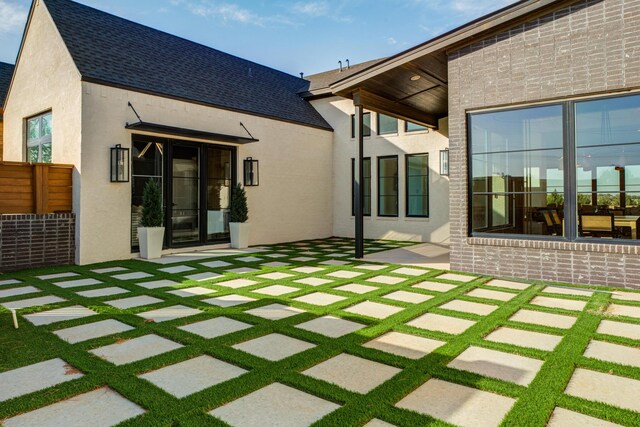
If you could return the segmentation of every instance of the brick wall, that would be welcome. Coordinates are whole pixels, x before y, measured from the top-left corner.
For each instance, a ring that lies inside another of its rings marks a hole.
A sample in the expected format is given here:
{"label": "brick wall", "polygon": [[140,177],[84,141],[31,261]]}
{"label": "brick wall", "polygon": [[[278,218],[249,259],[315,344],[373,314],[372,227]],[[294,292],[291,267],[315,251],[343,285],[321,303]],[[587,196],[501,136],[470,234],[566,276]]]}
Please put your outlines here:
{"label": "brick wall", "polygon": [[69,214],[21,215],[0,215],[0,271],[4,272],[24,269],[57,265],[66,265],[74,263],[75,251],[75,214]]}
{"label": "brick wall", "polygon": [[450,176],[451,264],[453,269],[511,277],[640,288],[640,247],[635,246],[513,240],[494,238],[468,238],[467,210],[468,206],[466,112],[471,109],[526,103],[593,94],[640,89],[640,0],[592,0],[580,2],[449,54],[449,108],[451,172]]}

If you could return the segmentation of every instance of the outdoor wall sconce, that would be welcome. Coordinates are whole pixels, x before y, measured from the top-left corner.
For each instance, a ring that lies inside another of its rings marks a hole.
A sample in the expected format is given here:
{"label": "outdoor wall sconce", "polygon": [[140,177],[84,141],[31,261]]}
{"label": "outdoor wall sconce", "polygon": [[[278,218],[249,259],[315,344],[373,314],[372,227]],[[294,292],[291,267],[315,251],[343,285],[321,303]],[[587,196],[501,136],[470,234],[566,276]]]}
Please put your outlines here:
{"label": "outdoor wall sconce", "polygon": [[440,175],[447,176],[449,175],[449,151],[450,150],[446,149],[440,151]]}
{"label": "outdoor wall sconce", "polygon": [[129,149],[121,147],[121,143],[110,148],[111,153],[110,160],[110,178],[111,182],[129,182],[129,173],[130,169],[129,162]]}
{"label": "outdoor wall sconce", "polygon": [[249,157],[244,160],[244,187],[251,186],[259,186],[259,164],[258,160],[255,160]]}

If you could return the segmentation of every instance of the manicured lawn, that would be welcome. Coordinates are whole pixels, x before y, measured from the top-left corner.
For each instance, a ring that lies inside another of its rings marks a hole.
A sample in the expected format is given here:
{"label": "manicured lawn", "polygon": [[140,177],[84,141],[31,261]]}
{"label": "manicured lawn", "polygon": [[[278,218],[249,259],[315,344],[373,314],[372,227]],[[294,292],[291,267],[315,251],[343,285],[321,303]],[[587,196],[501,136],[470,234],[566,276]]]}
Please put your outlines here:
{"label": "manicured lawn", "polygon": [[[404,426],[473,425],[545,426],[552,419],[551,425],[595,425],[603,420],[626,426],[640,425],[640,294],[602,288],[593,292],[533,283],[497,281],[489,277],[353,261],[350,239],[330,239],[269,246],[260,252],[227,257],[205,258],[166,265],[134,260],[87,266],[34,270],[0,276],[0,418],[9,426],[44,420],[54,423],[89,425],[122,421],[122,425],[226,425],[302,425],[335,426],[390,425]],[[409,245],[403,242],[367,242],[367,252]],[[19,306],[20,328],[15,331],[7,307]],[[61,412],[74,420],[59,419]]]}

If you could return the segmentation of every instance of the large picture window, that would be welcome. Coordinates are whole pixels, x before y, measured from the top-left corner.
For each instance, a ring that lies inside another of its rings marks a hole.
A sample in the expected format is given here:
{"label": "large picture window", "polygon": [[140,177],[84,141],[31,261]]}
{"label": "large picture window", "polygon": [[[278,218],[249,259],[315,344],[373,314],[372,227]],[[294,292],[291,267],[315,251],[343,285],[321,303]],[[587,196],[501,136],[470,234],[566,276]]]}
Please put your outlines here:
{"label": "large picture window", "polygon": [[[371,113],[369,112],[365,112],[367,113],[363,113],[363,136],[366,137],[370,137],[371,135]],[[355,115],[351,115],[351,138],[355,138]]]}
{"label": "large picture window", "polygon": [[615,239],[637,244],[640,224],[640,94],[574,101],[541,106],[469,114],[471,189],[470,211],[471,233],[478,236],[487,233],[520,236],[533,235],[567,239]]}
{"label": "large picture window", "polygon": [[398,156],[386,156],[384,157],[378,157],[378,216],[394,217],[398,216]]}
{"label": "large picture window", "polygon": [[[371,158],[363,158],[363,180],[362,187],[364,194],[364,203],[363,216],[371,216]],[[355,191],[355,159],[351,159],[351,164],[352,190],[352,216],[355,216],[355,207],[354,203]]]}
{"label": "large picture window", "polygon": [[429,201],[428,197],[429,187],[429,177],[428,154],[415,154],[406,156],[406,217],[429,217]]}
{"label": "large picture window", "polygon": [[52,163],[52,113],[48,112],[28,119],[26,125],[27,131],[26,144],[27,142],[27,161],[35,163]]}

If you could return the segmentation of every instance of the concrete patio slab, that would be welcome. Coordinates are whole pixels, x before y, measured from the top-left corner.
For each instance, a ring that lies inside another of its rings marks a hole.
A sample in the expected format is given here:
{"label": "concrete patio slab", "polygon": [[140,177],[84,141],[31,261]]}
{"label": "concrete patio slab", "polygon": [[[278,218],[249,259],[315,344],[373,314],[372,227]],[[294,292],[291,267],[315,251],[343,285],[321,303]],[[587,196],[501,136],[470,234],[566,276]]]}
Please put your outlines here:
{"label": "concrete patio slab", "polygon": [[318,258],[315,258],[306,256],[303,256],[299,257],[291,258],[291,261],[298,262],[307,262],[314,261]]}
{"label": "concrete patio slab", "polygon": [[383,264],[361,264],[363,265],[358,265],[354,266],[354,268],[367,270],[370,271],[377,271],[382,270],[390,266]]}
{"label": "concrete patio slab", "polygon": [[122,267],[115,266],[117,267],[112,267],[96,269],[92,270],[91,271],[98,274],[105,274],[117,272],[126,271],[129,269]]}
{"label": "concrete patio slab", "polygon": [[490,314],[499,308],[498,306],[467,301],[459,300],[453,300],[438,307],[438,308],[461,312],[474,314],[484,316]]}
{"label": "concrete patio slab", "polygon": [[35,287],[31,286],[22,286],[24,287],[6,289],[0,290],[0,298],[6,298],[16,296],[31,294],[41,292],[41,290]]}
{"label": "concrete patio slab", "polygon": [[362,275],[366,273],[360,272],[356,272],[344,270],[339,270],[337,271],[326,274],[328,275],[326,276],[338,278],[351,279]]}
{"label": "concrete patio slab", "polygon": [[158,269],[158,271],[159,271],[170,274],[176,274],[184,272],[196,270],[194,269],[196,268],[184,265],[175,265],[177,266],[166,267]]}
{"label": "concrete patio slab", "polygon": [[622,425],[612,423],[607,421],[595,418],[582,414],[564,409],[565,408],[556,407],[553,412],[549,421],[546,427],[570,427],[574,426],[597,427],[618,427]]}
{"label": "concrete patio slab", "polygon": [[73,306],[35,313],[26,315],[23,317],[33,324],[37,326],[45,325],[64,321],[77,319],[92,316],[98,314],[92,310],[79,305],[75,305]]}
{"label": "concrete patio slab", "polygon": [[114,295],[118,295],[131,292],[129,290],[118,287],[108,287],[106,288],[96,289],[76,292],[77,295],[88,298],[94,298]]}
{"label": "concrete patio slab", "polygon": [[484,284],[487,286],[491,286],[501,288],[517,290],[524,290],[530,287],[532,284],[504,280],[498,279],[494,279]]}
{"label": "concrete patio slab", "polygon": [[179,283],[171,280],[165,279],[160,279],[162,280],[158,280],[147,282],[136,283],[137,286],[140,286],[147,289],[156,289],[166,287],[171,287],[179,285]]}
{"label": "concrete patio slab", "polygon": [[364,347],[371,348],[411,359],[419,359],[432,352],[446,343],[445,342],[403,333],[392,331],[363,344]]}
{"label": "concrete patio slab", "polygon": [[540,360],[508,353],[472,346],[459,355],[451,362],[447,366],[452,368],[475,373],[480,375],[498,379],[526,386],[531,383],[541,368],[544,362]]}
{"label": "concrete patio slab", "polygon": [[54,331],[52,332],[63,340],[72,344],[85,341],[92,339],[120,333],[136,329],[133,327],[113,319],[105,320]]}
{"label": "concrete patio slab", "polygon": [[202,266],[210,268],[219,268],[229,266],[233,264],[224,261],[216,260],[217,261],[212,261],[201,263]]}
{"label": "concrete patio slab", "polygon": [[184,347],[182,345],[153,334],[150,334],[128,340],[119,341],[113,344],[89,350],[89,352],[116,365],[122,365],[139,361]]}
{"label": "concrete patio slab", "polygon": [[166,292],[180,297],[189,297],[205,295],[215,293],[216,291],[208,288],[200,287],[192,287],[188,288],[184,288]]}
{"label": "concrete patio slab", "polygon": [[375,302],[365,301],[358,304],[352,306],[343,310],[347,312],[361,315],[378,319],[384,319],[393,315],[405,309],[404,308]]}
{"label": "concrete patio slab", "polygon": [[607,310],[607,314],[615,316],[623,316],[636,318],[640,318],[640,306],[635,306],[616,304],[610,304]]}
{"label": "concrete patio slab", "polygon": [[277,261],[273,262],[271,262],[260,264],[261,267],[274,268],[290,266],[292,264],[283,262]]}
{"label": "concrete patio slab", "polygon": [[255,277],[268,280],[279,280],[288,278],[295,277],[294,275],[280,272],[274,272],[270,273],[264,274]]}
{"label": "concrete patio slab", "polygon": [[546,286],[542,291],[546,293],[551,293],[564,295],[581,296],[589,297],[593,295],[594,292],[590,290],[584,290],[580,289],[563,287],[553,286]]}
{"label": "concrete patio slab", "polygon": [[613,293],[612,297],[619,300],[628,301],[640,302],[640,293],[635,293],[618,291]]}
{"label": "concrete patio slab", "polygon": [[307,277],[309,278],[298,279],[300,280],[294,280],[295,283],[304,284],[304,285],[313,286],[321,286],[325,284],[332,283],[333,281],[331,280],[319,278],[311,277]]}
{"label": "concrete patio slab", "polygon": [[325,268],[317,267],[297,267],[290,270],[300,273],[307,274],[312,274],[325,270]]}
{"label": "concrete patio slab", "polygon": [[242,267],[238,268],[232,269],[225,271],[225,273],[230,274],[243,274],[257,272],[261,270],[259,270],[254,268],[246,267]]}
{"label": "concrete patio slab", "polygon": [[59,384],[83,377],[82,373],[59,358],[57,358],[0,373],[0,402],[48,388]]}
{"label": "concrete patio slab", "polygon": [[148,372],[137,377],[148,381],[172,395],[178,398],[182,398],[237,377],[247,372],[246,370],[206,355],[202,355],[176,364],[167,366],[155,371]]}
{"label": "concrete patio slab", "polygon": [[350,262],[342,260],[327,260],[319,263],[319,264],[331,266],[341,266],[350,264]]}
{"label": "concrete patio slab", "polygon": [[131,297],[107,301],[103,303],[119,309],[126,309],[149,305],[155,304],[163,301],[163,300],[153,297],[145,295]]}
{"label": "concrete patio slab", "polygon": [[302,372],[302,374],[324,381],[334,384],[342,388],[359,393],[367,393],[393,377],[402,370],[384,364],[343,353],[339,355],[314,366]]}
{"label": "concrete patio slab", "polygon": [[384,298],[402,302],[410,303],[414,304],[421,303],[428,300],[433,298],[433,296],[413,292],[403,291],[396,291],[391,293],[390,293],[383,296]]}
{"label": "concrete patio slab", "polygon": [[470,282],[478,278],[477,276],[471,276],[453,273],[446,273],[440,275],[434,278],[445,280],[454,281],[465,283],[466,283]]}
{"label": "concrete patio slab", "polygon": [[373,419],[363,426],[364,427],[396,427],[395,425],[388,423],[378,419]]}
{"label": "concrete patio slab", "polygon": [[263,258],[253,256],[249,256],[247,257],[240,257],[235,259],[236,261],[247,262],[247,263],[252,262],[256,262],[263,261]]}
{"label": "concrete patio slab", "polygon": [[190,280],[199,281],[199,282],[217,279],[224,276],[221,274],[210,272],[204,272],[202,273],[198,273],[185,276],[186,279]]}
{"label": "concrete patio slab", "polygon": [[436,282],[425,281],[412,286],[413,287],[426,290],[438,292],[446,292],[459,287],[456,285],[448,284]]}
{"label": "concrete patio slab", "polygon": [[489,290],[490,289],[477,288],[465,294],[472,297],[488,299],[501,301],[505,302],[510,300],[517,296],[517,294],[505,292]]}
{"label": "concrete patio slab", "polygon": [[316,345],[280,334],[276,333],[267,335],[231,346],[235,349],[272,361],[278,361],[315,347]]}
{"label": "concrete patio slab", "polygon": [[640,381],[605,373],[593,371],[582,368],[576,368],[565,391],[566,394],[588,400],[601,402],[633,411],[640,412],[640,399],[637,398],[640,394]]}
{"label": "concrete patio slab", "polygon": [[[70,272],[64,272],[60,273],[51,274],[36,276],[37,279],[48,281],[62,278],[75,277],[79,276],[79,274],[78,273]],[[0,285],[9,284],[11,283],[6,283],[0,282]],[[15,283],[20,283],[19,281],[15,281]]]}
{"label": "concrete patio slab", "polygon": [[515,399],[433,378],[398,402],[395,406],[401,408],[415,411],[447,422],[462,427],[497,427],[515,403]]}
{"label": "concrete patio slab", "polygon": [[233,279],[231,280],[214,283],[215,285],[220,286],[236,289],[244,287],[252,286],[258,284],[259,282],[253,280],[247,279]]}
{"label": "concrete patio slab", "polygon": [[288,257],[289,255],[281,253],[272,253],[268,254],[265,254],[264,257],[275,259],[284,258]]}
{"label": "concrete patio slab", "polygon": [[279,320],[293,316],[305,312],[304,310],[299,309],[281,304],[276,303],[252,309],[251,309],[244,312],[255,316],[264,318],[270,320]]}
{"label": "concrete patio slab", "polygon": [[297,325],[295,327],[333,338],[338,338],[364,328],[366,325],[332,316],[324,316]]}
{"label": "concrete patio slab", "polygon": [[78,279],[66,281],[56,282],[52,284],[65,289],[69,288],[102,284],[102,282],[96,279],[90,278],[86,278],[82,279]]}
{"label": "concrete patio slab", "polygon": [[277,296],[283,295],[300,291],[300,289],[288,286],[280,285],[273,285],[262,288],[253,290],[252,292],[262,294],[264,295]]}
{"label": "concrete patio slab", "polygon": [[357,284],[348,284],[341,286],[337,287],[334,289],[341,291],[354,293],[359,294],[363,294],[381,289],[374,286],[363,285]]}
{"label": "concrete patio slab", "polygon": [[231,307],[252,302],[257,300],[255,299],[244,296],[238,295],[227,295],[223,296],[213,297],[208,299],[202,300],[202,302],[220,307]]}
{"label": "concrete patio slab", "polygon": [[540,296],[537,296],[531,300],[530,304],[541,306],[543,307],[556,308],[574,311],[582,311],[586,307],[587,301],[581,301]]}
{"label": "concrete patio slab", "polygon": [[112,276],[112,279],[121,280],[128,280],[141,279],[151,277],[153,277],[153,275],[149,273],[143,272],[131,272],[129,273],[128,273],[117,275]]}
{"label": "concrete patio slab", "polygon": [[534,324],[538,325],[558,328],[563,329],[568,329],[572,327],[578,319],[572,316],[571,316],[548,313],[530,310],[521,309],[512,316],[509,320],[511,321]]}
{"label": "concrete patio slab", "polygon": [[585,357],[598,359],[599,360],[640,368],[640,348],[636,347],[632,347],[594,340],[591,340],[584,353]]}
{"label": "concrete patio slab", "polygon": [[[380,249],[387,249],[380,252],[365,255],[364,260],[370,262],[377,262],[438,269],[450,269],[449,251],[449,247],[428,243],[424,243],[402,248],[381,247]],[[376,249],[376,247],[371,247],[367,249]]]}
{"label": "concrete patio slab", "polygon": [[396,274],[415,277],[423,275],[428,273],[432,271],[432,270],[421,269],[405,267],[401,267],[390,272]]}
{"label": "concrete patio slab", "polygon": [[597,333],[618,336],[632,339],[636,340],[640,340],[640,325],[636,324],[627,323],[608,320],[602,320],[597,330]]}
{"label": "concrete patio slab", "polygon": [[431,313],[427,313],[407,323],[407,325],[422,329],[447,333],[456,335],[464,332],[469,328],[473,326],[476,322],[464,319],[457,318]]}
{"label": "concrete patio slab", "polygon": [[0,305],[8,309],[20,309],[46,305],[66,301],[65,299],[55,296],[45,296],[43,297],[31,298],[22,300],[14,301],[10,302],[2,303]]}
{"label": "concrete patio slab", "polygon": [[202,311],[197,309],[180,305],[174,305],[174,306],[157,309],[139,313],[137,315],[146,319],[157,323],[174,320],[180,318],[196,315],[202,313]]}
{"label": "concrete patio slab", "polygon": [[339,405],[278,383],[272,384],[209,412],[209,414],[235,427],[275,426],[284,427],[306,427],[321,419],[328,414],[338,409]]}
{"label": "concrete patio slab", "polygon": [[71,427],[83,427],[87,426],[98,427],[105,427],[112,426],[145,413],[144,409],[128,400],[109,388],[103,387],[42,408],[13,417],[3,421],[4,427],[29,427],[33,426],[44,427],[56,427],[60,426]]}
{"label": "concrete patio slab", "polygon": [[207,339],[210,339],[247,329],[253,326],[253,325],[224,317],[217,317],[217,318],[201,321],[178,327],[178,329],[195,334]]}
{"label": "concrete patio slab", "polygon": [[393,285],[400,283],[408,279],[405,278],[397,277],[382,275],[379,276],[377,276],[370,278],[366,279],[367,282],[382,284]]}
{"label": "concrete patio slab", "polygon": [[315,292],[300,297],[294,298],[294,301],[304,302],[304,303],[321,306],[327,306],[346,299],[347,298],[335,295],[319,292]]}
{"label": "concrete patio slab", "polygon": [[485,340],[514,345],[522,347],[533,348],[546,351],[553,351],[562,340],[563,336],[554,335],[504,327],[500,327],[485,337]]}

